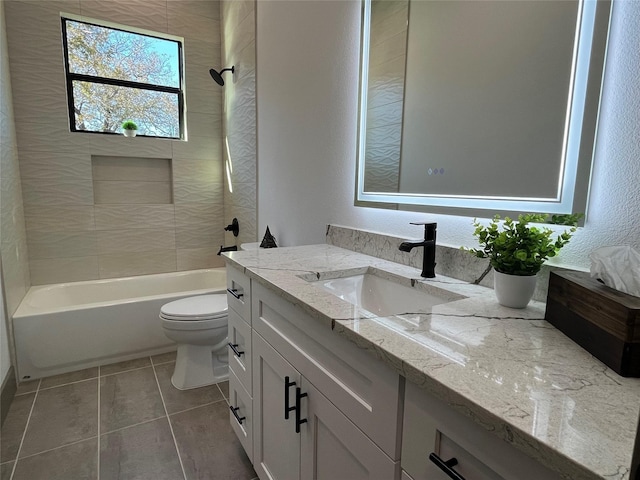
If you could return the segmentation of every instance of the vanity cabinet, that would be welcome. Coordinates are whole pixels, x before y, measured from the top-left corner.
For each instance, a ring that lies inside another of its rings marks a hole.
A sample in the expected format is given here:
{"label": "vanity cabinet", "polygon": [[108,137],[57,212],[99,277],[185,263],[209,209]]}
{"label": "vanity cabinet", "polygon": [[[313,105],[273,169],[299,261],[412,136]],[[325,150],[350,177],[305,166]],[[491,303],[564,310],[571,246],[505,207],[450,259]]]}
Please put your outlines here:
{"label": "vanity cabinet", "polygon": [[[289,300],[284,292],[277,293],[228,265],[229,309],[229,359],[230,422],[261,480],[325,479],[330,480],[447,480],[453,478],[472,480],[560,480],[560,476],[439,400],[428,391],[404,379],[383,362],[375,359],[365,348],[332,332],[325,317],[313,318],[314,312]],[[447,473],[429,458],[433,454],[456,473]]]}

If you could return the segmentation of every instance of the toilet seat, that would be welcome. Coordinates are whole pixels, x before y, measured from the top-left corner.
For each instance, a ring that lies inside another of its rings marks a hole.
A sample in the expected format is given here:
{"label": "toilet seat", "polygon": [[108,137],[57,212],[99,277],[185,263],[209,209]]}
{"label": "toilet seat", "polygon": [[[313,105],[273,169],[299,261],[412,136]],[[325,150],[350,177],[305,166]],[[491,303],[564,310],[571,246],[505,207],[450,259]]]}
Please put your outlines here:
{"label": "toilet seat", "polygon": [[202,321],[226,318],[228,308],[226,294],[211,294],[185,298],[168,303],[162,306],[160,312],[160,318],[170,321]]}
{"label": "toilet seat", "polygon": [[222,327],[226,328],[228,324],[228,320],[226,316],[212,319],[202,319],[186,321],[184,319],[178,320],[168,319],[162,316],[160,316],[164,328],[168,330],[185,331],[209,330]]}

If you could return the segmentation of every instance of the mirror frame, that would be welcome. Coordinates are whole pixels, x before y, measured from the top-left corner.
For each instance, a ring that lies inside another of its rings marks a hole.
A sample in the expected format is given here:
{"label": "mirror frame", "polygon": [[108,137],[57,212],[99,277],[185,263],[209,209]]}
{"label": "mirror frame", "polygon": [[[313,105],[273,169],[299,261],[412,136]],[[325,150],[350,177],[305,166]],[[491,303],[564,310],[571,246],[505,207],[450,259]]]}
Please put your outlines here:
{"label": "mirror frame", "polygon": [[[371,0],[363,0],[362,11],[358,129],[358,144],[356,170],[355,206],[429,212],[435,213],[485,217],[492,216],[496,213],[503,215],[515,215],[526,212],[566,214],[576,212],[587,213],[590,179],[596,143],[597,127],[604,75],[612,5],[612,0],[579,0],[578,26],[574,46],[573,72],[568,98],[567,118],[563,151],[561,180],[556,198],[552,200],[536,198],[496,198],[475,196],[364,192],[364,183],[368,77],[369,29],[371,18]],[[583,80],[576,83],[576,78]]]}

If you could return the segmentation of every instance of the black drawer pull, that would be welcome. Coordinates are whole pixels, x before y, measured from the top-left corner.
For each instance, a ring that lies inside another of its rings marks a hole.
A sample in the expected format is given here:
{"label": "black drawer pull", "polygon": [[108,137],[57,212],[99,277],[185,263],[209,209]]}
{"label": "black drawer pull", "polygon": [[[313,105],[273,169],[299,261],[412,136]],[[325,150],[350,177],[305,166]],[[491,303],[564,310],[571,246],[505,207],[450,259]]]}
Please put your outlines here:
{"label": "black drawer pull", "polygon": [[449,460],[445,461],[440,458],[437,454],[433,453],[429,454],[429,459],[453,480],[464,480],[466,479],[452,468],[453,467],[459,464],[455,457]]}
{"label": "black drawer pull", "polygon": [[230,406],[229,408],[240,425],[242,425],[243,419],[244,421],[246,417],[240,417],[237,412],[240,408],[241,407],[234,407]]}
{"label": "black drawer pull", "polygon": [[236,356],[239,357],[245,353],[244,351],[238,351],[237,346],[238,348],[238,344],[234,344],[230,342],[229,341],[228,345],[233,351]]}
{"label": "black drawer pull", "polygon": [[236,289],[231,289],[229,288],[228,287],[227,292],[237,299],[239,300],[245,295],[242,293],[238,293],[238,290]]}
{"label": "black drawer pull", "polygon": [[296,385],[296,381],[290,382],[290,378],[289,376],[285,376],[285,390],[284,394],[285,398],[285,406],[284,417],[287,421],[289,418],[289,412],[296,409],[296,407],[290,407],[289,394],[289,388],[292,386]]}
{"label": "black drawer pull", "polygon": [[296,420],[295,418],[296,426],[296,433],[300,433],[300,425],[307,423],[307,419],[301,419],[301,407],[300,403],[302,398],[307,397],[308,393],[301,393],[301,388],[296,387],[296,408],[295,406],[296,414]]}

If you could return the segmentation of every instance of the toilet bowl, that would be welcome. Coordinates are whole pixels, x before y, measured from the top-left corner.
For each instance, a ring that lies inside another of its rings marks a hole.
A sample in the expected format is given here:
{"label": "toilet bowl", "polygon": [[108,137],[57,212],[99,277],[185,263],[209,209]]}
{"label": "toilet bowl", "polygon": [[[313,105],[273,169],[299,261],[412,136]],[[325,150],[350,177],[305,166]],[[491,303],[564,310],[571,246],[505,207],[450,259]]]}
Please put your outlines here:
{"label": "toilet bowl", "polygon": [[227,346],[228,322],[226,294],[213,294],[185,298],[168,303],[162,306],[160,312],[160,317],[165,335],[178,344],[175,368],[171,380],[174,387],[183,390],[209,385],[227,380],[228,376],[228,359]]}

